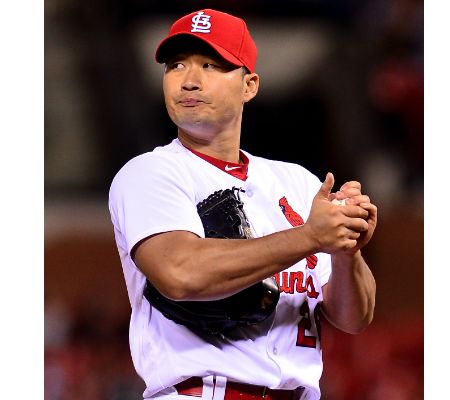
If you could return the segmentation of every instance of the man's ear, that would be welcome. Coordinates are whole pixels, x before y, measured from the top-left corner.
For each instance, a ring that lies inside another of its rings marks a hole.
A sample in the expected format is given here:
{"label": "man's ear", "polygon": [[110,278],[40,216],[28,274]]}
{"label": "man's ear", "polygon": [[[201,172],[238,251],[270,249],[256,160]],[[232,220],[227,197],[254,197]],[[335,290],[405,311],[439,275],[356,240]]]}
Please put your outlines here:
{"label": "man's ear", "polygon": [[244,103],[248,102],[255,97],[258,91],[259,85],[259,75],[255,73],[250,73],[252,74],[246,74],[244,77],[245,90],[243,99]]}

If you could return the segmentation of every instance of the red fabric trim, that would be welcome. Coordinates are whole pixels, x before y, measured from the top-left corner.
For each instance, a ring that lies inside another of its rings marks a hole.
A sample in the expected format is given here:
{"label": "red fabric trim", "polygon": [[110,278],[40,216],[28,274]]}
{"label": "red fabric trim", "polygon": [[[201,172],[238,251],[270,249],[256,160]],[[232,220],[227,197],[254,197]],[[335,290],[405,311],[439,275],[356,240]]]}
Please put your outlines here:
{"label": "red fabric trim", "polygon": [[238,163],[227,162],[205,154],[192,149],[185,147],[199,157],[225,172],[241,180],[245,181],[247,178],[248,169],[249,161],[248,157],[240,150],[240,158],[243,162],[242,164]]}

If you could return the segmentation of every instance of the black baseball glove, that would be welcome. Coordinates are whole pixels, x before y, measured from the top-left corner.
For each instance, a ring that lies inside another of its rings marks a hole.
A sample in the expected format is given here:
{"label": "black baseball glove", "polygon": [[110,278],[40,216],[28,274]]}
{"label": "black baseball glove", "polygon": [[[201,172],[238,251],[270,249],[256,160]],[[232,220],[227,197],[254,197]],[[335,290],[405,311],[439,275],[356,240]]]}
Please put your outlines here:
{"label": "black baseball glove", "polygon": [[[279,288],[275,279],[271,277],[229,297],[220,300],[210,301],[173,301],[160,294],[154,286],[147,280],[144,295],[150,303],[168,318],[193,330],[209,334],[226,334],[232,331],[236,326],[247,326],[261,322],[271,315],[279,300]],[[233,187],[232,189],[220,190],[215,192],[196,206],[205,230],[205,237],[210,238],[237,239],[248,239],[252,237],[249,223],[243,209],[243,204],[239,196],[241,189]]]}

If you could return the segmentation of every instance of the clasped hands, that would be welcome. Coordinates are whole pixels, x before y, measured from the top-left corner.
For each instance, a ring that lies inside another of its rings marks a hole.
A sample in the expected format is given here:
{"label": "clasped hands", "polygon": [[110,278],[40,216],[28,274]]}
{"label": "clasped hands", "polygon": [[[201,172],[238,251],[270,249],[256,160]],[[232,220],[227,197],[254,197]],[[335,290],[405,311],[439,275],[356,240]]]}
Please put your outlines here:
{"label": "clasped hands", "polygon": [[[357,181],[345,182],[337,192],[331,192],[334,182],[334,177],[332,173],[328,173],[320,189],[314,198],[310,214],[306,224],[310,229],[312,237],[315,241],[319,251],[335,254],[340,253],[355,254],[371,240],[377,222],[377,207],[371,203],[369,196],[363,194],[361,184]],[[333,200],[339,201],[342,205],[333,204]]]}

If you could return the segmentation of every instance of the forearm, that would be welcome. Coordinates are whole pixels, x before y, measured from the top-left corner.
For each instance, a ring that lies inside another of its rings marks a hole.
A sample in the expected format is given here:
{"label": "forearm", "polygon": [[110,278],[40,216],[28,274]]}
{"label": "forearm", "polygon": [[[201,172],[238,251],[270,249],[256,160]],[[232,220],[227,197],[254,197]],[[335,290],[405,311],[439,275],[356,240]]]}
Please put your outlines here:
{"label": "forearm", "polygon": [[369,325],[373,318],[375,303],[375,296],[376,286],[374,278],[370,270],[359,251],[353,255],[341,254],[332,256],[332,272],[329,282],[323,287],[323,311],[327,319],[336,327],[348,333],[359,333]]}
{"label": "forearm", "polygon": [[306,226],[302,226],[254,239],[240,240],[202,239],[188,232],[169,232],[154,237],[140,245],[136,252],[135,261],[142,271],[163,294],[176,300],[211,300],[226,297],[233,294],[282,270],[315,252],[314,242],[310,240]]}
{"label": "forearm", "polygon": [[139,268],[164,296],[177,300],[211,300],[227,297],[285,269],[312,254],[319,252],[332,254],[345,252],[355,247],[360,233],[367,230],[367,222],[363,219],[368,217],[368,212],[359,206],[351,205],[343,207],[334,205],[329,201],[330,191],[334,181],[332,174],[328,175],[314,199],[308,219],[304,225],[288,229],[259,238],[242,240],[224,239],[203,239],[190,232],[184,231],[177,231],[162,233],[147,239],[138,245],[133,258]]}

